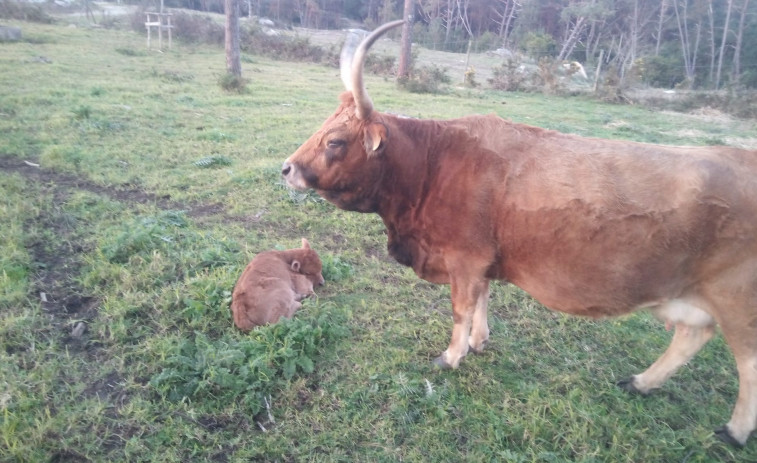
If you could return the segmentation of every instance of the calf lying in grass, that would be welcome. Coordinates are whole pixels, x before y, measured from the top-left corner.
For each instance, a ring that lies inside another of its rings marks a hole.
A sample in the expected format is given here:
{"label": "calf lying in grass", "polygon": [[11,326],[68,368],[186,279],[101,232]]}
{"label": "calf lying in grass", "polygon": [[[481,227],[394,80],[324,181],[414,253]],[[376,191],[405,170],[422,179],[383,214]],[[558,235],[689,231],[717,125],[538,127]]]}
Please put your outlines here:
{"label": "calf lying in grass", "polygon": [[248,264],[235,286],[232,296],[231,308],[235,324],[240,330],[247,331],[257,326],[276,322],[282,317],[290,318],[301,306],[300,301],[313,294],[314,285],[321,285],[325,282],[322,273],[322,264],[318,255],[310,246],[307,240],[302,238],[302,247],[283,251],[268,251],[260,253]]}

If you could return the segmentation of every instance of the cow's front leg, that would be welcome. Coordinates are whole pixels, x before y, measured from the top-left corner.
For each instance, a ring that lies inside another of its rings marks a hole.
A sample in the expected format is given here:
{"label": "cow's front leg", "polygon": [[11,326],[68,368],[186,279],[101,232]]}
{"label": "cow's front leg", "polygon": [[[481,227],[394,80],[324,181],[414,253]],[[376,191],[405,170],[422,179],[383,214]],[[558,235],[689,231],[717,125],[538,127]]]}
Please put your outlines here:
{"label": "cow's front leg", "polygon": [[477,354],[482,354],[489,338],[488,317],[489,281],[486,279],[484,290],[480,293],[476,302],[474,314],[473,315],[471,331],[469,342],[470,349]]}
{"label": "cow's front leg", "polygon": [[[457,368],[461,359],[467,354],[470,341],[475,350],[481,350],[488,336],[488,327],[485,322],[486,316],[486,303],[488,299],[488,280],[477,275],[473,277],[466,275],[451,275],[451,291],[453,310],[453,327],[451,341],[447,350],[433,361],[439,368]],[[476,325],[473,332],[475,336],[471,337],[471,327],[475,320]]]}

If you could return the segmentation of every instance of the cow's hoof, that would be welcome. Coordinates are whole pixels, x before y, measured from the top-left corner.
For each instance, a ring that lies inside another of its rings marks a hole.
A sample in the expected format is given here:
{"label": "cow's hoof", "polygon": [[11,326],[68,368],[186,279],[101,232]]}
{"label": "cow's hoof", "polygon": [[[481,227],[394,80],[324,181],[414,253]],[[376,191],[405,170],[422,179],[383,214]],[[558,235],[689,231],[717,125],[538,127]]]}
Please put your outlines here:
{"label": "cow's hoof", "polygon": [[444,354],[443,354],[433,360],[433,365],[438,368],[443,370],[452,369],[454,368],[454,366],[447,362],[445,358]]}
{"label": "cow's hoof", "polygon": [[717,429],[714,432],[715,437],[727,444],[739,448],[743,448],[745,445],[732,436],[727,426],[722,427]]}
{"label": "cow's hoof", "polygon": [[634,385],[634,376],[623,380],[617,381],[616,385],[625,391],[629,393],[634,394],[647,395],[643,392]]}
{"label": "cow's hoof", "polygon": [[469,351],[477,355],[483,354],[488,341],[483,341],[478,348],[471,345],[469,347]]}

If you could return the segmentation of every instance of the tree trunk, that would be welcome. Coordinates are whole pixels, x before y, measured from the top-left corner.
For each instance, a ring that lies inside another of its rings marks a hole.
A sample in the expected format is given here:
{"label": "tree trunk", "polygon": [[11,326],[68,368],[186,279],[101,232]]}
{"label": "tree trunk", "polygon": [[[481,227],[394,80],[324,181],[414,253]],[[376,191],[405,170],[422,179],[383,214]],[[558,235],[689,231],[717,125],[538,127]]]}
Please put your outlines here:
{"label": "tree trunk", "polygon": [[710,47],[710,57],[709,74],[708,78],[710,87],[714,85],[714,80],[716,53],[715,37],[714,14],[712,4],[712,0],[708,1],[708,16],[710,32],[710,39],[709,43]]}
{"label": "tree trunk", "polygon": [[664,17],[667,10],[667,0],[661,0],[660,12],[657,27],[657,31],[655,51],[655,56],[658,56],[660,48],[661,43],[662,31],[664,23]]}
{"label": "tree trunk", "polygon": [[738,29],[733,61],[733,79],[734,83],[738,84],[740,80],[741,68],[741,51],[743,40],[743,34],[744,26],[749,0],[744,0],[741,12]]}
{"label": "tree trunk", "polygon": [[714,87],[716,91],[720,86],[721,75],[723,59],[724,55],[725,47],[727,40],[728,33],[733,1],[732,0],[728,0],[727,7],[726,15],[721,44],[719,54]]}
{"label": "tree trunk", "polygon": [[404,5],[403,18],[405,22],[402,27],[401,40],[401,48],[398,71],[398,77],[400,79],[409,77],[411,66],[412,30],[413,32],[413,16],[414,0],[404,0]]}
{"label": "tree trunk", "polygon": [[568,35],[562,47],[557,59],[560,61],[567,59],[573,51],[577,42],[584,30],[584,25],[586,18],[582,16],[577,18],[575,23]]}
{"label": "tree trunk", "polygon": [[507,17],[505,25],[504,30],[500,35],[503,40],[503,47],[508,48],[509,41],[509,37],[512,29],[512,23],[516,13],[518,11],[517,8],[519,6],[518,0],[513,0],[510,4],[510,9],[507,13]]}
{"label": "tree trunk", "polygon": [[239,0],[224,0],[225,11],[226,15],[225,30],[225,42],[226,62],[227,72],[241,78],[240,40],[239,23]]}
{"label": "tree trunk", "polygon": [[693,84],[695,76],[695,70],[692,63],[692,58],[696,53],[692,53],[689,34],[687,1],[682,2],[683,12],[679,11],[678,2],[673,0],[673,5],[681,43],[681,48],[684,62],[686,77],[690,84]]}

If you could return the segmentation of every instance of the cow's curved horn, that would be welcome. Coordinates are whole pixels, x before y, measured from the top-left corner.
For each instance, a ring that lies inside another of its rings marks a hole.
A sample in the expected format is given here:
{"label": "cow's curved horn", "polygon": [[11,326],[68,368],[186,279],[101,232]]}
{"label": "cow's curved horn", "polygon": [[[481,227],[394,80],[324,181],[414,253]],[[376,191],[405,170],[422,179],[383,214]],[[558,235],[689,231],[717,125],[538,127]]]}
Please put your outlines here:
{"label": "cow's curved horn", "polygon": [[340,71],[341,79],[347,91],[351,92],[353,91],[351,78],[353,57],[361,39],[359,34],[354,30],[349,30],[340,55]]}
{"label": "cow's curved horn", "polygon": [[[345,53],[351,54],[351,50],[347,51],[349,45],[354,46],[355,38],[348,37],[347,41],[340,57],[341,63],[342,79],[348,91],[351,91],[355,100],[357,117],[360,119],[364,119],[368,117],[373,109],[373,104],[368,94],[365,89],[363,81],[363,67],[365,58],[368,50],[377,39],[389,30],[403,24],[405,20],[399,20],[386,23],[376,29],[361,42],[357,47],[351,60],[345,60]],[[345,76],[350,69],[349,77]]]}

